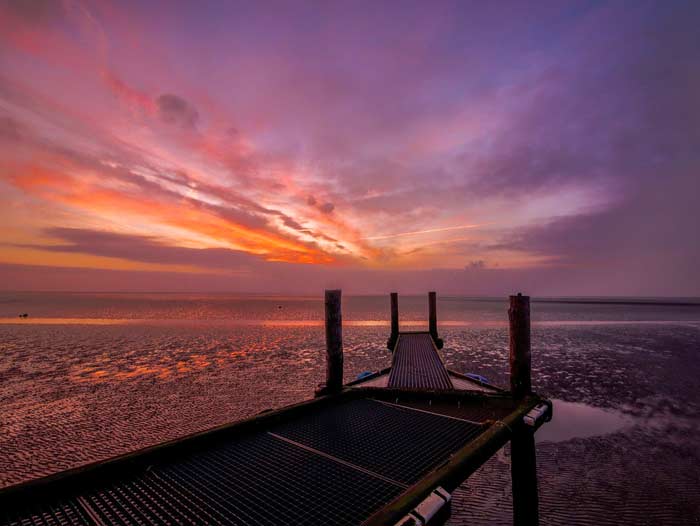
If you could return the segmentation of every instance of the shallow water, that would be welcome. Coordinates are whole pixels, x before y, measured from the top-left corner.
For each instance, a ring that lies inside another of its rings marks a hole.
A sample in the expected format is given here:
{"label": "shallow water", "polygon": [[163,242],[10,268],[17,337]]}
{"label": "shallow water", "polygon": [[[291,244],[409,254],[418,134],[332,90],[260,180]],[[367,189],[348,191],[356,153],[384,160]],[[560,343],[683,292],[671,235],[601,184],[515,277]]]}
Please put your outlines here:
{"label": "shallow water", "polygon": [[619,411],[608,410],[585,404],[553,399],[553,413],[557,416],[537,432],[535,437],[537,442],[561,442],[577,438],[585,438],[610,434],[635,424],[635,418]]}
{"label": "shallow water", "polygon": [[[323,303],[318,298],[284,298],[170,295],[0,294],[0,487],[124,452],[251,415],[259,411],[308,398],[324,375]],[[533,303],[533,380],[537,390],[555,399],[555,420],[538,434],[538,455],[542,524],[694,524],[700,516],[700,463],[696,437],[700,428],[700,363],[700,308],[691,306],[611,305]],[[507,384],[507,336],[505,303],[448,298],[439,300],[440,330],[446,342],[443,357],[452,369],[481,374],[501,385]],[[386,347],[388,303],[386,298],[344,298],[346,381],[363,371],[386,367],[391,359]],[[509,524],[511,511],[507,447],[471,478],[455,497],[453,524]],[[425,321],[425,298],[401,298],[400,305],[404,326],[421,327]],[[28,319],[17,319],[20,312],[30,313]]]}

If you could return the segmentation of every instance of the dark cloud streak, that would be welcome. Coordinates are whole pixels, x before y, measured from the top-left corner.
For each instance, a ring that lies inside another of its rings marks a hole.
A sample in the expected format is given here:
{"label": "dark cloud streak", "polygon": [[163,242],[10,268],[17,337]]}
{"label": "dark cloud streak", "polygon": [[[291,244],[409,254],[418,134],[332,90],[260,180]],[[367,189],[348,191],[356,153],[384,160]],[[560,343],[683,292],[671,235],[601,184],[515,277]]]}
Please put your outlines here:
{"label": "dark cloud streak", "polygon": [[156,100],[159,116],[164,123],[178,126],[188,129],[195,129],[199,120],[199,112],[187,101],[181,97],[171,94],[162,94]]}
{"label": "dark cloud streak", "polygon": [[63,228],[52,228],[45,231],[46,235],[63,240],[66,244],[56,245],[18,245],[24,247],[56,252],[78,253],[96,256],[120,258],[137,262],[173,265],[190,265],[212,269],[236,269],[259,264],[263,261],[258,257],[245,252],[221,248],[198,249],[168,245],[154,237],[131,235],[85,229]]}

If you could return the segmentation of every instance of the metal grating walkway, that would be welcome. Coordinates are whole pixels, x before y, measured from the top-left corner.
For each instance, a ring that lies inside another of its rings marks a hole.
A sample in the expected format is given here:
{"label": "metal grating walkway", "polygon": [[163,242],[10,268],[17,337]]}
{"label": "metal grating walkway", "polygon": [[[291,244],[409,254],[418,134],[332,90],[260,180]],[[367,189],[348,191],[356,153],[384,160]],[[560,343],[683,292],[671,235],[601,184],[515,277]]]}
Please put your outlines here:
{"label": "metal grating walkway", "polygon": [[67,502],[36,505],[30,510],[25,510],[13,512],[5,512],[5,515],[0,509],[0,523],[4,526],[71,526],[75,525],[84,526],[91,526],[96,523],[91,521],[83,509],[76,500]]}
{"label": "metal grating walkway", "polygon": [[194,451],[170,461],[142,467],[139,471],[69,494],[60,500],[17,510],[0,510],[0,525],[97,525],[200,524],[223,525],[316,524],[358,525],[448,459],[485,430],[487,426],[418,409],[370,399],[356,399],[321,408],[286,422],[274,423],[247,435],[229,438],[204,450]]}
{"label": "metal grating walkway", "polygon": [[105,524],[229,524],[252,525],[287,524],[323,524],[358,525],[370,513],[399,494],[403,488],[300,448],[265,433],[260,433],[152,471],[136,479],[116,484],[110,488],[90,493],[86,498]]}
{"label": "metal grating walkway", "polygon": [[429,333],[400,333],[393,356],[388,386],[397,388],[439,390],[448,390],[453,388],[449,375],[435,348],[432,338]]}
{"label": "metal grating walkway", "polygon": [[352,463],[401,484],[410,485],[449,458],[451,454],[482,432],[482,426],[438,415],[371,400],[358,400],[273,428],[274,433],[303,445]]}
{"label": "metal grating walkway", "polygon": [[495,405],[492,403],[471,403],[465,405],[455,401],[449,402],[444,401],[397,399],[396,404],[406,408],[410,408],[419,411],[426,411],[431,413],[482,424],[503,419],[515,409],[515,405],[506,403],[499,405]]}

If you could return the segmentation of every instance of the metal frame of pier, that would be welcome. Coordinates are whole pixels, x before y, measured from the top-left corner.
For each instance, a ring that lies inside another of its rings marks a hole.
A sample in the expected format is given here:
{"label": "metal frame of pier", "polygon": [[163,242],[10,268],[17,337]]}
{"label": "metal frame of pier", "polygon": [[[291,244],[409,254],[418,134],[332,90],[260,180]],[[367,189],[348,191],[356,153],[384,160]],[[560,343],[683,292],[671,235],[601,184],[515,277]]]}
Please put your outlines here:
{"label": "metal frame of pier", "polygon": [[342,386],[342,321],[340,313],[340,291],[326,291],[328,380],[314,399],[146,449],[0,490],[0,525],[61,525],[230,524],[253,525],[280,524],[394,525],[411,526],[443,524],[449,516],[451,493],[507,442],[513,441],[514,520],[518,524],[537,523],[537,490],[532,436],[535,430],[551,417],[551,403],[529,391],[529,316],[526,343],[523,339],[524,326],[511,327],[511,361],[525,378],[513,380],[519,390],[505,391],[447,370],[439,356],[436,322],[427,332],[403,333],[392,329],[393,346],[392,367]]}

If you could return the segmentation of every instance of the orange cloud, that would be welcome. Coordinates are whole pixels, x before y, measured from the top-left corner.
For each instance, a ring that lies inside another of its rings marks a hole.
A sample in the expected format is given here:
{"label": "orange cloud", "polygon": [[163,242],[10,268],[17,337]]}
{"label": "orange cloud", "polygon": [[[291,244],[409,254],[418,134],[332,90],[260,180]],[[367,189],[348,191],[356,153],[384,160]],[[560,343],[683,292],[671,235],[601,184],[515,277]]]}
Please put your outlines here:
{"label": "orange cloud", "polygon": [[47,169],[41,166],[33,166],[17,170],[11,179],[17,187],[48,200],[72,206],[86,213],[97,215],[128,215],[141,217],[148,221],[181,228],[230,244],[234,248],[261,255],[271,261],[280,261],[300,263],[332,263],[332,257],[315,248],[264,230],[251,228],[222,218],[204,208],[194,206],[191,201],[184,198],[176,202],[160,200],[144,191],[140,195],[133,192],[124,192],[100,186],[99,179],[89,174],[73,175]]}

